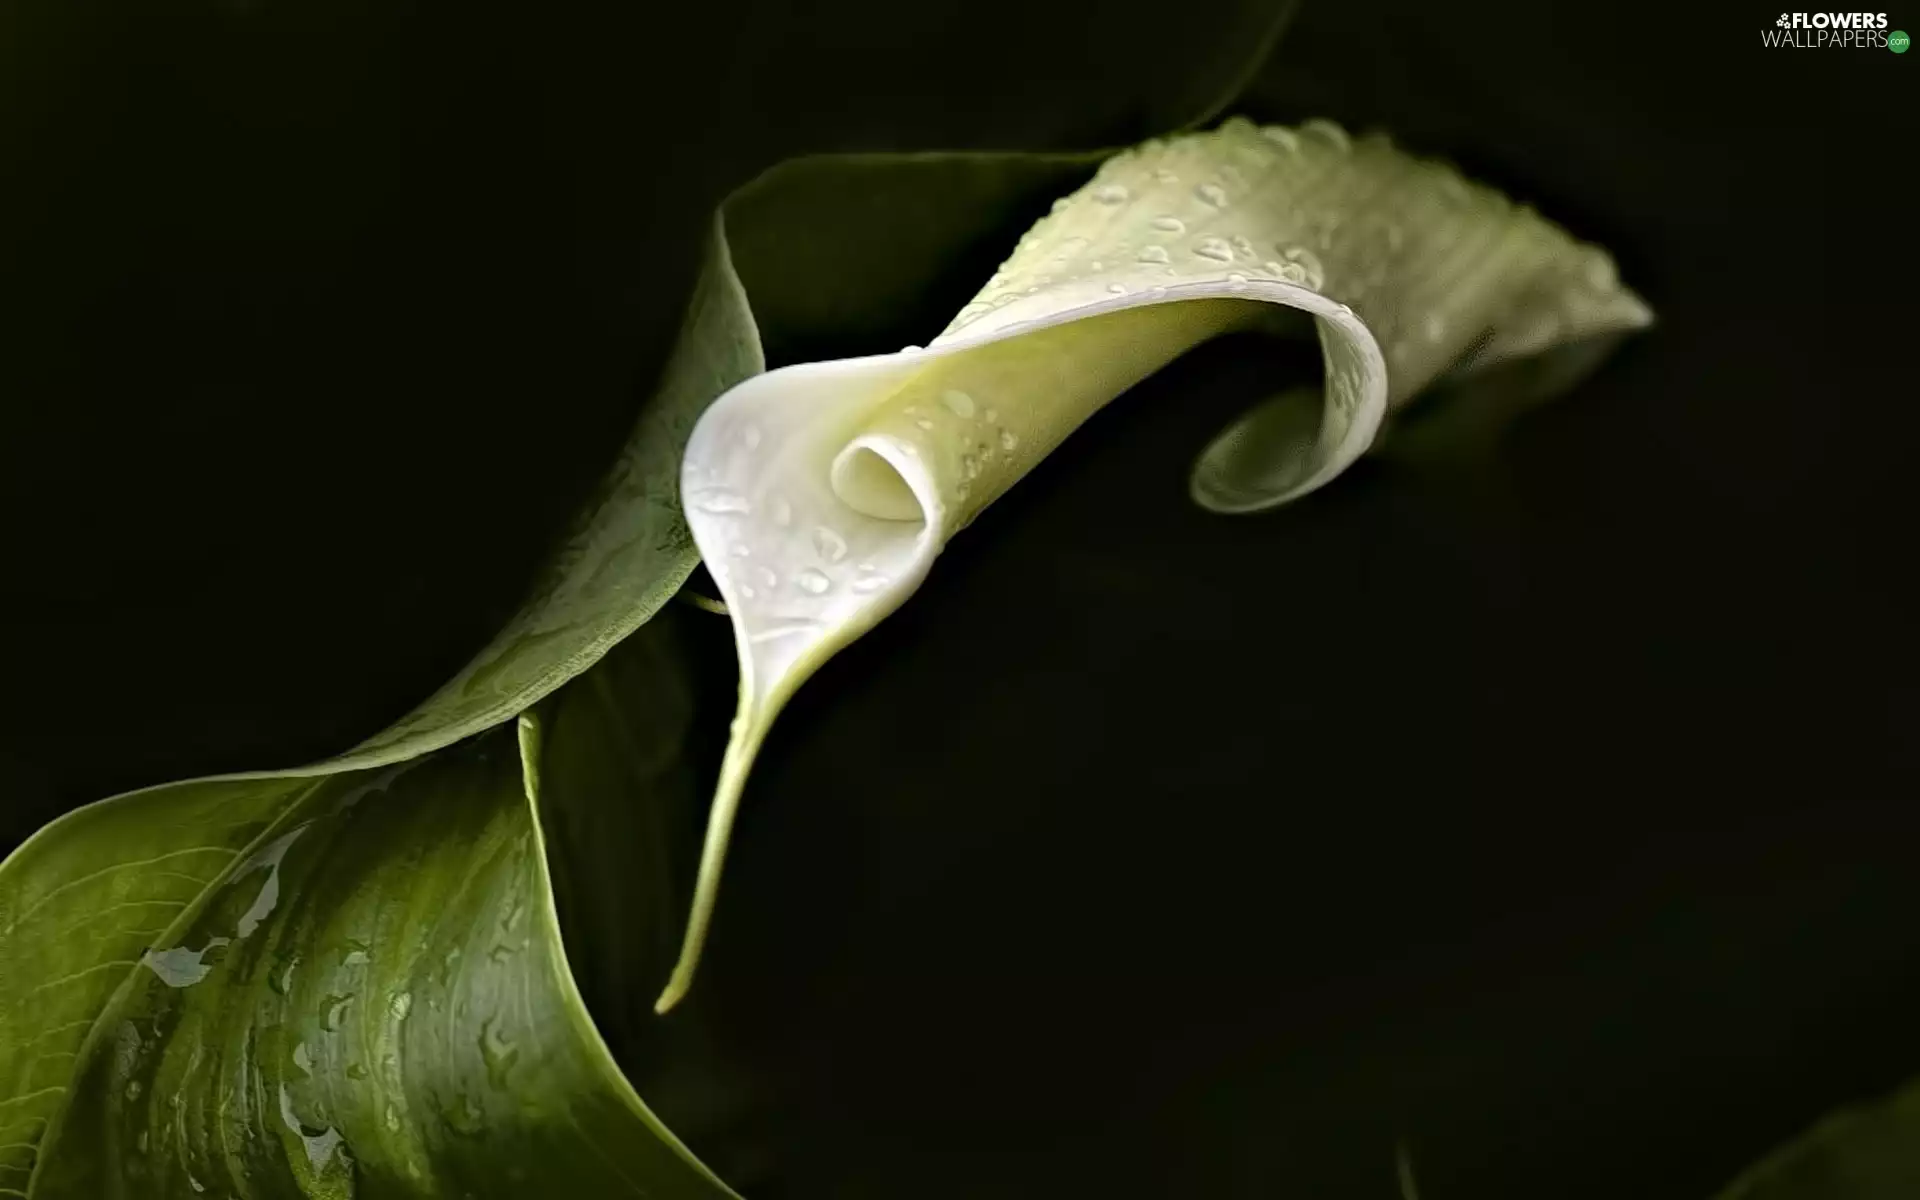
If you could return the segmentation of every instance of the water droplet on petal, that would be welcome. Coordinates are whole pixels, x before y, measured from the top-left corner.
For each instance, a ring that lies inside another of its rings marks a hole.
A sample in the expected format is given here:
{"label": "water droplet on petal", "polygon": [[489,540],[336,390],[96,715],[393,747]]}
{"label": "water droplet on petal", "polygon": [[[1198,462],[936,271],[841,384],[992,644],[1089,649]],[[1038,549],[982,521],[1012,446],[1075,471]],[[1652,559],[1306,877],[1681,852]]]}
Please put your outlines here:
{"label": "water droplet on petal", "polygon": [[1217,237],[1210,237],[1204,239],[1195,246],[1194,252],[1197,256],[1215,261],[1231,262],[1234,256],[1231,248],[1225,240]]}
{"label": "water droplet on petal", "polygon": [[769,589],[777,588],[779,581],[779,577],[776,571],[769,567],[763,565],[755,568],[755,576],[762,585]]}
{"label": "water droplet on petal", "polygon": [[401,1127],[401,1119],[398,1109],[393,1103],[389,1102],[385,1107],[383,1118],[383,1123],[389,1132],[398,1132]]}
{"label": "water droplet on petal", "polygon": [[1314,118],[1301,123],[1300,130],[1303,134],[1313,134],[1325,140],[1338,152],[1345,153],[1351,149],[1352,142],[1347,132],[1338,124],[1324,118]]}
{"label": "water droplet on petal", "polygon": [[1227,280],[1232,289],[1236,291],[1244,290],[1248,282],[1248,276],[1236,272],[1228,275]]}
{"label": "water droplet on petal", "polygon": [[413,1004],[413,997],[410,991],[403,991],[395,992],[389,999],[389,1011],[396,1020],[405,1021],[411,1012]]}
{"label": "water droplet on petal", "polygon": [[923,431],[931,431],[934,427],[933,422],[926,418],[919,418],[914,421],[915,426]]}
{"label": "water droplet on petal", "polygon": [[948,390],[942,393],[941,400],[944,406],[956,416],[965,419],[973,418],[975,411],[975,402],[968,393],[958,390]]}
{"label": "water droplet on petal", "polygon": [[1116,184],[1107,184],[1096,188],[1093,194],[1095,200],[1102,204],[1113,205],[1124,203],[1130,196],[1130,192],[1124,185]]}
{"label": "water droplet on petal", "polygon": [[866,575],[855,579],[851,585],[851,590],[857,593],[868,594],[878,591],[887,586],[889,581],[885,575]]}
{"label": "water droplet on petal", "polygon": [[1173,184],[1179,181],[1178,175],[1170,169],[1160,168],[1153,172],[1155,180],[1164,184]]}
{"label": "water droplet on petal", "polygon": [[1285,258],[1300,267],[1303,273],[1302,282],[1308,287],[1318,290],[1324,282],[1324,271],[1319,259],[1312,251],[1301,247],[1293,247],[1284,251]]}
{"label": "water droplet on petal", "polygon": [[1261,129],[1262,135],[1288,153],[1297,153],[1300,147],[1298,136],[1291,130],[1283,127],[1273,126]]}
{"label": "water droplet on petal", "polygon": [[1430,314],[1425,320],[1423,330],[1428,341],[1436,343],[1443,338],[1446,326],[1445,320],[1437,314]]}
{"label": "water droplet on petal", "polygon": [[127,1085],[125,1091],[125,1095],[128,1101],[137,1101],[143,1091],[143,1085],[141,1081],[137,1080],[132,1080]]}
{"label": "water droplet on petal", "polygon": [[827,526],[822,525],[815,528],[813,538],[816,551],[829,562],[838,562],[845,557],[848,549],[846,541],[838,532]]}
{"label": "water droplet on petal", "polygon": [[741,440],[744,447],[749,450],[757,449],[761,443],[763,435],[759,426],[755,424],[747,424],[742,431]]}
{"label": "water droplet on petal", "polygon": [[831,581],[825,573],[815,568],[808,567],[803,569],[795,575],[794,580],[796,586],[809,594],[820,595],[831,589]]}
{"label": "water droplet on petal", "polygon": [[705,512],[717,515],[743,515],[751,512],[751,503],[744,496],[728,491],[716,491],[706,493],[696,501],[696,507]]}
{"label": "water droplet on petal", "polygon": [[1018,444],[1018,437],[1009,430],[1001,430],[999,437],[1000,446],[1003,451],[1010,452],[1014,450]]}
{"label": "water droplet on petal", "polygon": [[736,542],[728,550],[733,556],[743,558],[751,556],[751,548],[749,544],[744,542]]}
{"label": "water droplet on petal", "polygon": [[1169,215],[1154,217],[1150,223],[1151,227],[1159,231],[1177,234],[1184,231],[1186,227],[1184,222],[1179,218]]}
{"label": "water droplet on petal", "polygon": [[1143,248],[1138,255],[1138,260],[1144,263],[1166,263],[1170,261],[1169,255],[1166,249],[1161,246],[1154,245]]}
{"label": "water droplet on petal", "polygon": [[1595,291],[1608,292],[1614,290],[1618,284],[1617,268],[1611,257],[1605,251],[1595,251],[1588,259],[1584,272],[1587,285]]}
{"label": "water droplet on petal", "polygon": [[366,1079],[369,1074],[368,1068],[363,1064],[356,1061],[346,1066],[345,1073],[348,1078],[357,1081]]}
{"label": "water droplet on petal", "polygon": [[1229,202],[1226,192],[1219,184],[1210,182],[1198,185],[1195,190],[1195,194],[1206,203],[1216,208],[1224,208],[1228,206]]}
{"label": "water droplet on petal", "polygon": [[1116,283],[1108,284],[1106,289],[1108,293],[1115,295],[1125,295],[1127,290],[1122,284]]}

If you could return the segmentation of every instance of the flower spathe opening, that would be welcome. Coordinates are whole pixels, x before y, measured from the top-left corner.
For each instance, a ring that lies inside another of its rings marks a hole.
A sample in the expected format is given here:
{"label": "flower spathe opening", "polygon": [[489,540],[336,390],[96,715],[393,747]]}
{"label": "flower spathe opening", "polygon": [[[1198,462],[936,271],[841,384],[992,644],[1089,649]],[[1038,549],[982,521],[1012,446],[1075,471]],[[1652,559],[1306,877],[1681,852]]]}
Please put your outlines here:
{"label": "flower spathe opening", "polygon": [[831,486],[837,497],[850,508],[864,515],[882,520],[923,523],[927,518],[927,508],[907,477],[908,467],[896,460],[906,454],[900,444],[868,434],[856,439],[844,448],[833,461],[830,473]]}

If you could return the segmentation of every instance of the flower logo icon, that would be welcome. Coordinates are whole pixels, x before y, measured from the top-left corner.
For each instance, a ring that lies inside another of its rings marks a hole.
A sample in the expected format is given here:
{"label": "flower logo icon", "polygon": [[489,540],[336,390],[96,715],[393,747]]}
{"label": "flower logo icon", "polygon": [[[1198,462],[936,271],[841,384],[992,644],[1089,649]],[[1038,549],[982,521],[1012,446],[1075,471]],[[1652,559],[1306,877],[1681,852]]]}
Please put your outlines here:
{"label": "flower logo icon", "polygon": [[1790,26],[1790,20],[1788,15],[1783,13],[1776,22],[1777,26],[1784,28]]}

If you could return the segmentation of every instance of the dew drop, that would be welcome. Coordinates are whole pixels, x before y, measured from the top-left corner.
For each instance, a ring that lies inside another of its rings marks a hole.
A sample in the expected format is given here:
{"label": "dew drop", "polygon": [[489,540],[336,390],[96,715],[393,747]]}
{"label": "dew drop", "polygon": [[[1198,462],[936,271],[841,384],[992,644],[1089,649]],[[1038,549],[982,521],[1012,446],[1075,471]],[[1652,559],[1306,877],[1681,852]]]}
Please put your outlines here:
{"label": "dew drop", "polygon": [[729,552],[735,557],[744,558],[751,556],[751,548],[749,544],[744,542],[738,542],[731,545]]}
{"label": "dew drop", "polygon": [[498,1018],[490,1018],[483,1023],[479,1039],[479,1045],[490,1081],[496,1088],[504,1090],[508,1088],[508,1077],[519,1057],[519,1049],[498,1023]]}
{"label": "dew drop", "polygon": [[1617,268],[1611,257],[1603,251],[1596,251],[1588,259],[1584,270],[1586,284],[1595,291],[1606,292],[1614,290],[1618,284]]}
{"label": "dew drop", "polygon": [[1243,256],[1251,259],[1257,256],[1257,252],[1252,242],[1243,235],[1236,235],[1229,240],[1237,256]]}
{"label": "dew drop", "polygon": [[1229,202],[1226,192],[1219,184],[1210,182],[1198,185],[1195,190],[1195,194],[1204,202],[1216,208],[1226,208]]}
{"label": "dew drop", "polygon": [[390,1101],[385,1107],[383,1118],[383,1123],[389,1132],[398,1132],[401,1127],[401,1119],[398,1108]]}
{"label": "dew drop", "polygon": [[1297,153],[1300,148],[1298,136],[1291,130],[1283,127],[1274,126],[1261,129],[1262,135],[1288,153]]}
{"label": "dew drop", "polygon": [[187,1178],[191,1189],[196,1193],[203,1193],[207,1190],[204,1184],[203,1184],[188,1171]]}
{"label": "dew drop", "polygon": [[352,1001],[352,995],[345,996],[328,996],[325,1002],[327,1006],[323,1020],[323,1027],[330,1032],[337,1032],[344,1024],[346,1013]]}
{"label": "dew drop", "polygon": [[886,587],[889,581],[884,575],[866,575],[855,579],[851,585],[851,591],[862,594],[870,594]]}
{"label": "dew drop", "polygon": [[203,948],[196,951],[183,946],[156,951],[148,949],[139,961],[151,970],[168,986],[176,989],[189,987],[200,982],[211,972],[212,966],[203,960],[211,950],[229,945],[229,939],[215,936]]}
{"label": "dew drop", "polygon": [[1430,314],[1423,323],[1423,331],[1427,341],[1435,343],[1441,341],[1445,333],[1446,325],[1445,320],[1437,314]]}
{"label": "dew drop", "polygon": [[762,585],[769,589],[777,587],[779,583],[779,574],[771,568],[763,565],[755,568],[754,575]]}
{"label": "dew drop", "polygon": [[1234,256],[1231,248],[1225,240],[1217,237],[1209,237],[1201,241],[1194,249],[1196,256],[1219,262],[1231,262]]}
{"label": "dew drop", "polygon": [[1248,282],[1248,276],[1236,272],[1228,275],[1227,280],[1234,291],[1244,290]]}
{"label": "dew drop", "polygon": [[143,1154],[147,1153],[149,1144],[149,1133],[143,1129],[138,1136],[136,1142],[136,1146],[138,1153]]}
{"label": "dew drop", "polygon": [[348,1078],[357,1081],[367,1079],[370,1070],[363,1064],[358,1062],[352,1062],[345,1069],[345,1073]]}
{"label": "dew drop", "polygon": [[1155,180],[1164,184],[1173,184],[1179,182],[1178,175],[1170,169],[1160,168],[1153,172]]}
{"label": "dew drop", "polygon": [[1298,281],[1318,291],[1324,281],[1324,270],[1317,256],[1310,250],[1300,247],[1295,247],[1284,250],[1284,257],[1299,268],[1303,277]]}
{"label": "dew drop", "polygon": [[794,576],[794,584],[803,591],[813,595],[822,595],[831,589],[831,581],[825,573],[815,568],[808,567],[803,569]]}
{"label": "dew drop", "polygon": [[126,1087],[125,1091],[125,1095],[128,1101],[136,1101],[141,1095],[143,1091],[143,1086],[142,1082],[136,1079],[129,1082]]}
{"label": "dew drop", "polygon": [[[740,592],[744,599],[754,599],[758,593],[751,585],[743,583],[740,588]],[[501,955],[508,953],[505,947],[494,947],[494,961],[499,961]]]}
{"label": "dew drop", "polygon": [[1116,184],[1107,184],[1096,188],[1093,194],[1095,200],[1102,204],[1109,205],[1115,205],[1123,203],[1130,198],[1130,192],[1124,185]]}
{"label": "dew drop", "polygon": [[763,436],[761,428],[756,424],[747,424],[741,432],[741,444],[749,451],[757,449],[761,443]]}
{"label": "dew drop", "polygon": [[1106,289],[1108,293],[1115,295],[1125,295],[1127,289],[1122,285],[1118,283],[1108,284]]}
{"label": "dew drop", "polygon": [[926,418],[919,418],[914,421],[915,426],[923,431],[931,431],[934,427],[933,422]]}
{"label": "dew drop", "polygon": [[1166,263],[1170,261],[1170,257],[1166,249],[1161,246],[1154,245],[1145,247],[1138,253],[1138,261],[1145,263]]}
{"label": "dew drop", "polygon": [[844,559],[848,549],[846,541],[838,532],[827,526],[822,525],[816,527],[813,533],[813,540],[816,551],[829,562],[836,563]]}
{"label": "dew drop", "polygon": [[1150,223],[1151,227],[1159,231],[1177,234],[1183,232],[1186,227],[1184,222],[1179,218],[1169,215],[1154,217]]}
{"label": "dew drop", "polygon": [[696,501],[696,507],[704,512],[717,515],[743,515],[751,512],[751,503],[744,496],[728,491],[714,491],[706,494]]}
{"label": "dew drop", "polygon": [[1018,438],[1012,431],[1003,429],[999,436],[999,441],[1002,451],[1011,452],[1018,446]]}
{"label": "dew drop", "polygon": [[969,481],[978,477],[980,470],[980,464],[978,459],[974,454],[966,453],[961,456],[960,463],[964,478]]}
{"label": "dew drop", "polygon": [[403,990],[395,993],[390,997],[388,1007],[395,1020],[405,1021],[411,1013],[414,1001],[411,992]]}
{"label": "dew drop", "polygon": [[1314,134],[1324,139],[1337,151],[1343,153],[1350,151],[1352,144],[1350,136],[1340,125],[1327,119],[1315,118],[1302,123],[1300,132]]}
{"label": "dew drop", "polygon": [[943,392],[941,398],[943,405],[956,416],[965,419],[970,419],[975,415],[976,407],[973,398],[964,391],[951,389]]}

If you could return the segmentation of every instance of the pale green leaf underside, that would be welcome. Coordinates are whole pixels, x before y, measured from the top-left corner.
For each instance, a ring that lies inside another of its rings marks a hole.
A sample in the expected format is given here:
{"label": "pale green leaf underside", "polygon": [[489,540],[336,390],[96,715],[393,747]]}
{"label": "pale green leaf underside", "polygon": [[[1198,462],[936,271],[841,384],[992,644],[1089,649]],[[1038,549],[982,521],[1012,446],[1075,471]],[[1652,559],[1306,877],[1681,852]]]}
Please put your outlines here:
{"label": "pale green leaf underside", "polygon": [[1920,1082],[1915,1082],[1885,1101],[1835,1114],[1750,1169],[1719,1195],[1718,1200],[1907,1200],[1920,1194]]}
{"label": "pale green leaf underside", "polygon": [[[35,1197],[547,1195],[705,1197],[731,1195],[647,1109],[611,1060],[584,1008],[559,930],[544,834],[551,804],[570,810],[569,824],[611,805],[690,810],[691,789],[663,790],[631,766],[681,756],[685,681],[657,643],[678,632],[671,622],[651,626],[533,716],[434,756],[307,781],[202,784],[158,793],[172,817],[214,825],[193,801],[256,815],[272,807],[239,856],[206,850],[225,869],[185,871],[178,884],[199,894],[163,904],[171,915],[133,962],[103,960],[100,1015],[76,1053],[36,1083],[60,1091],[58,1108],[40,1109],[44,1140],[31,1192]],[[644,949],[633,958],[642,975],[662,970],[680,906],[666,902],[626,915],[626,933]],[[84,845],[124,847],[156,817],[153,802],[88,809],[94,823],[132,813],[148,822],[131,832],[96,824]],[[644,838],[622,857],[665,883],[661,844]],[[117,913],[105,908],[74,914],[74,936]],[[147,882],[157,875],[135,861],[113,867],[123,880]],[[651,730],[609,726],[639,713],[658,719]],[[194,862],[201,854],[167,847],[163,861]],[[26,1195],[19,1171],[6,1186]]]}
{"label": "pale green leaf underside", "polygon": [[1646,305],[1620,285],[1608,254],[1445,166],[1407,156],[1382,137],[1355,139],[1329,121],[1266,130],[1236,119],[1213,132],[1155,141],[1113,156],[1029,230],[982,290],[926,348],[791,366],[744,381],[706,410],[688,445],[682,483],[690,526],[733,620],[741,667],[741,702],[717,792],[683,956],[659,1007],[668,1009],[689,987],[710,922],[731,825],[757,748],[786,700],[820,665],[898,607],[923,582],[943,544],[1104,404],[1197,343],[1227,331],[1264,323],[1319,338],[1326,379],[1304,415],[1294,394],[1254,410],[1201,453],[1191,479],[1195,501],[1222,513],[1266,510],[1326,484],[1369,448],[1385,419],[1445,372],[1461,375],[1611,339],[1649,323]]}

